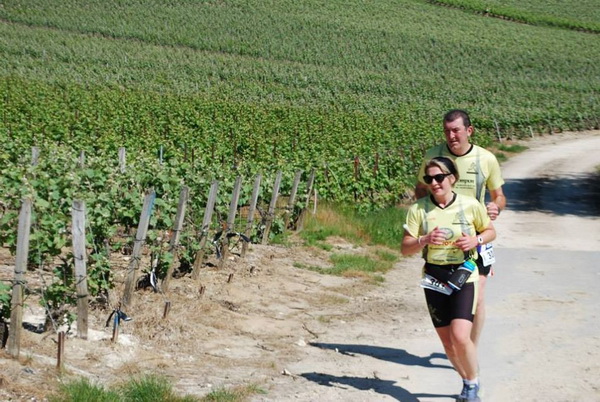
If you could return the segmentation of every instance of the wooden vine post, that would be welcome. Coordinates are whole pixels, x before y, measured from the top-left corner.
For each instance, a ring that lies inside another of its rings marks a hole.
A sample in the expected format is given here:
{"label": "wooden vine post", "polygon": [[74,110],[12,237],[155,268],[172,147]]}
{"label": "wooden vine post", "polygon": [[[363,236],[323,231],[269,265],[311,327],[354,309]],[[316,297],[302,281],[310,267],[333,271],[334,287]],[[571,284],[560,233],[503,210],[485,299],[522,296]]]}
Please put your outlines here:
{"label": "wooden vine post", "polygon": [[214,209],[219,185],[219,181],[213,181],[211,186],[202,224],[199,240],[199,249],[196,254],[192,274],[192,279],[195,280],[199,279],[200,269],[204,256],[204,250],[206,243]]}
{"label": "wooden vine post", "polygon": [[34,147],[31,148],[31,165],[36,167],[39,161],[40,151],[39,147],[34,146]]}
{"label": "wooden vine post", "polygon": [[274,219],[276,203],[279,195],[279,191],[281,183],[282,176],[282,172],[283,171],[279,170],[276,175],[275,181],[274,183],[272,196],[267,214],[265,218],[264,230],[261,244],[267,244],[271,227]]}
{"label": "wooden vine post", "polygon": [[290,219],[293,213],[296,195],[302,173],[302,170],[296,171],[288,203],[285,210],[284,219],[283,231],[285,232],[288,228]]}
{"label": "wooden vine post", "polygon": [[[248,211],[247,222],[244,234],[248,238],[250,238],[254,219],[254,216],[260,191],[260,186],[262,177],[259,173],[255,179],[254,185],[252,193],[249,207]],[[242,245],[241,257],[245,257],[248,247],[249,243],[244,241]]]}
{"label": "wooden vine post", "polygon": [[500,127],[496,119],[494,119],[494,122],[497,134],[498,140],[501,144],[502,143],[502,139],[501,134]]}
{"label": "wooden vine post", "polygon": [[65,352],[65,342],[66,338],[65,333],[66,332],[62,331],[58,333],[57,352],[57,364],[56,368],[60,371],[64,370]]}
{"label": "wooden vine post", "polygon": [[235,182],[229,209],[227,221],[222,233],[221,237],[222,241],[222,247],[221,258],[219,262],[219,268],[222,268],[228,256],[229,252],[229,238],[227,235],[232,231],[234,226],[237,209],[241,187],[242,182],[242,178],[238,176]]}
{"label": "wooden vine post", "polygon": [[142,211],[136,234],[133,250],[125,281],[125,288],[122,300],[123,306],[128,306],[131,301],[135,284],[135,280],[136,272],[139,267],[141,252],[146,239],[150,218],[154,204],[156,194],[152,188],[145,197]]}
{"label": "wooden vine post", "polygon": [[124,173],[126,169],[126,150],[124,147],[120,147],[118,150],[119,168],[121,173]]}
{"label": "wooden vine post", "polygon": [[173,232],[170,240],[169,251],[172,255],[172,259],[167,269],[166,276],[162,279],[161,285],[163,292],[167,291],[172,277],[175,266],[173,262],[177,259],[180,236],[183,225],[187,202],[189,197],[189,187],[183,186],[180,192],[178,207],[173,228]]}
{"label": "wooden vine post", "polygon": [[8,354],[14,358],[19,358],[23,313],[23,299],[25,276],[28,260],[31,220],[32,200],[28,198],[23,201],[19,217],[18,227],[16,256],[15,267],[15,280],[12,290],[10,328],[8,342]]}
{"label": "wooden vine post", "polygon": [[84,201],[74,200],[72,208],[72,222],[73,250],[75,270],[75,279],[77,298],[77,324],[78,338],[87,339],[88,333],[88,294],[87,277],[85,235],[85,205]]}
{"label": "wooden vine post", "polygon": [[[360,179],[360,173],[359,169],[360,163],[360,158],[357,156],[354,157],[353,165],[354,173],[353,171],[354,182],[358,182]],[[357,191],[356,188],[353,190],[354,196],[354,200],[357,201],[359,196]]]}
{"label": "wooden vine post", "polygon": [[[315,178],[315,169],[313,168],[310,173],[309,178],[307,182],[307,190],[306,195],[304,200],[305,204],[300,213],[295,230],[299,231],[303,229],[305,219],[308,212],[310,202],[311,194],[313,190]],[[315,203],[316,205],[316,200]]]}

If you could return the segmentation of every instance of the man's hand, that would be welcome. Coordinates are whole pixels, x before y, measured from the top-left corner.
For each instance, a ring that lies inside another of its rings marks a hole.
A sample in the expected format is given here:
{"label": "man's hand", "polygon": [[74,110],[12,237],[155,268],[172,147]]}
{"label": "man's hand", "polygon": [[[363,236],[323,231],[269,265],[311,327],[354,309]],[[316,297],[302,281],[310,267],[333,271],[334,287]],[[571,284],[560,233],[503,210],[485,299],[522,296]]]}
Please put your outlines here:
{"label": "man's hand", "polygon": [[491,220],[495,220],[499,215],[501,210],[506,207],[506,198],[501,187],[490,191],[490,198],[491,202],[486,205],[487,213]]}
{"label": "man's hand", "polygon": [[495,220],[499,215],[500,211],[499,206],[494,202],[488,202],[486,206],[487,213],[491,220]]}

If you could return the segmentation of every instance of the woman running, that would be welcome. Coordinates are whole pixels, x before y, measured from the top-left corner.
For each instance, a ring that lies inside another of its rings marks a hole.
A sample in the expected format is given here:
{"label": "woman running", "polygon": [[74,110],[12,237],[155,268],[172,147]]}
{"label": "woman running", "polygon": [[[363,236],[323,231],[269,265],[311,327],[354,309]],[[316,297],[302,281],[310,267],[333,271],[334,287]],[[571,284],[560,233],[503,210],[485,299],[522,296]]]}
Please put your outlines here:
{"label": "woman running", "polygon": [[[426,163],[424,181],[428,185],[429,195],[419,199],[408,211],[401,251],[403,255],[410,255],[422,251],[425,264],[422,285],[425,290],[426,301],[433,324],[445,350],[446,355],[463,380],[463,388],[458,400],[465,401],[478,401],[479,381],[477,371],[477,349],[470,336],[476,307],[478,273],[476,264],[469,265],[469,261],[477,258],[477,246],[493,241],[497,235],[484,206],[472,197],[460,195],[453,192],[453,185],[458,181],[458,172],[451,159],[444,157],[436,157]],[[472,271],[469,275],[467,270],[458,268],[465,263]],[[462,278],[455,280],[462,273]],[[465,276],[469,277],[464,284]]]}

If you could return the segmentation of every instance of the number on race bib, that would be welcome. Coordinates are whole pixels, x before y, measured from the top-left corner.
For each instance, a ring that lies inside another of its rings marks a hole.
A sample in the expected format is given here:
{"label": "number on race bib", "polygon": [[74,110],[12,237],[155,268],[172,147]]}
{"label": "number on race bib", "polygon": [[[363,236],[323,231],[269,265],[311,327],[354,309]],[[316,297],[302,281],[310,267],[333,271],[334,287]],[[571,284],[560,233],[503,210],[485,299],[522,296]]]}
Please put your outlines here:
{"label": "number on race bib", "polygon": [[449,287],[446,283],[442,282],[431,276],[427,274],[425,274],[421,282],[421,287],[427,289],[433,290],[440,293],[447,295],[452,295],[453,289]]}
{"label": "number on race bib", "polygon": [[487,244],[479,246],[478,247],[478,252],[482,257],[482,259],[484,266],[488,266],[494,264],[496,260],[495,261],[495,257],[492,243],[487,243]]}

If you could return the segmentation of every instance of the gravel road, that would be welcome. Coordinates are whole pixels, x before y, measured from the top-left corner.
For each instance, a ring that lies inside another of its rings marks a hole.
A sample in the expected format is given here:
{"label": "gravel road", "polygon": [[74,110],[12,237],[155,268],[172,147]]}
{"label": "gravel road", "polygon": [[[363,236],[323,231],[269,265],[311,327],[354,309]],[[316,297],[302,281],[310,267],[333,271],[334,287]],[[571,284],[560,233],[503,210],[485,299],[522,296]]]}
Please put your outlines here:
{"label": "gravel road", "polygon": [[[479,352],[484,401],[600,401],[600,297],[595,285],[600,281],[600,194],[598,167],[600,163],[600,132],[581,132],[539,137],[527,142],[528,150],[509,159],[502,167],[509,206],[495,223],[497,230],[495,275],[488,281],[487,302],[488,315]],[[368,316],[357,315],[351,322],[332,322],[328,329],[306,347],[302,358],[287,367],[283,376],[273,378],[268,394],[253,399],[257,401],[453,401],[460,391],[461,382],[447,360],[427,315],[422,293],[417,284],[422,261],[417,256],[401,260],[396,269],[386,275],[386,281],[377,291],[367,294],[358,306],[371,305]]]}

